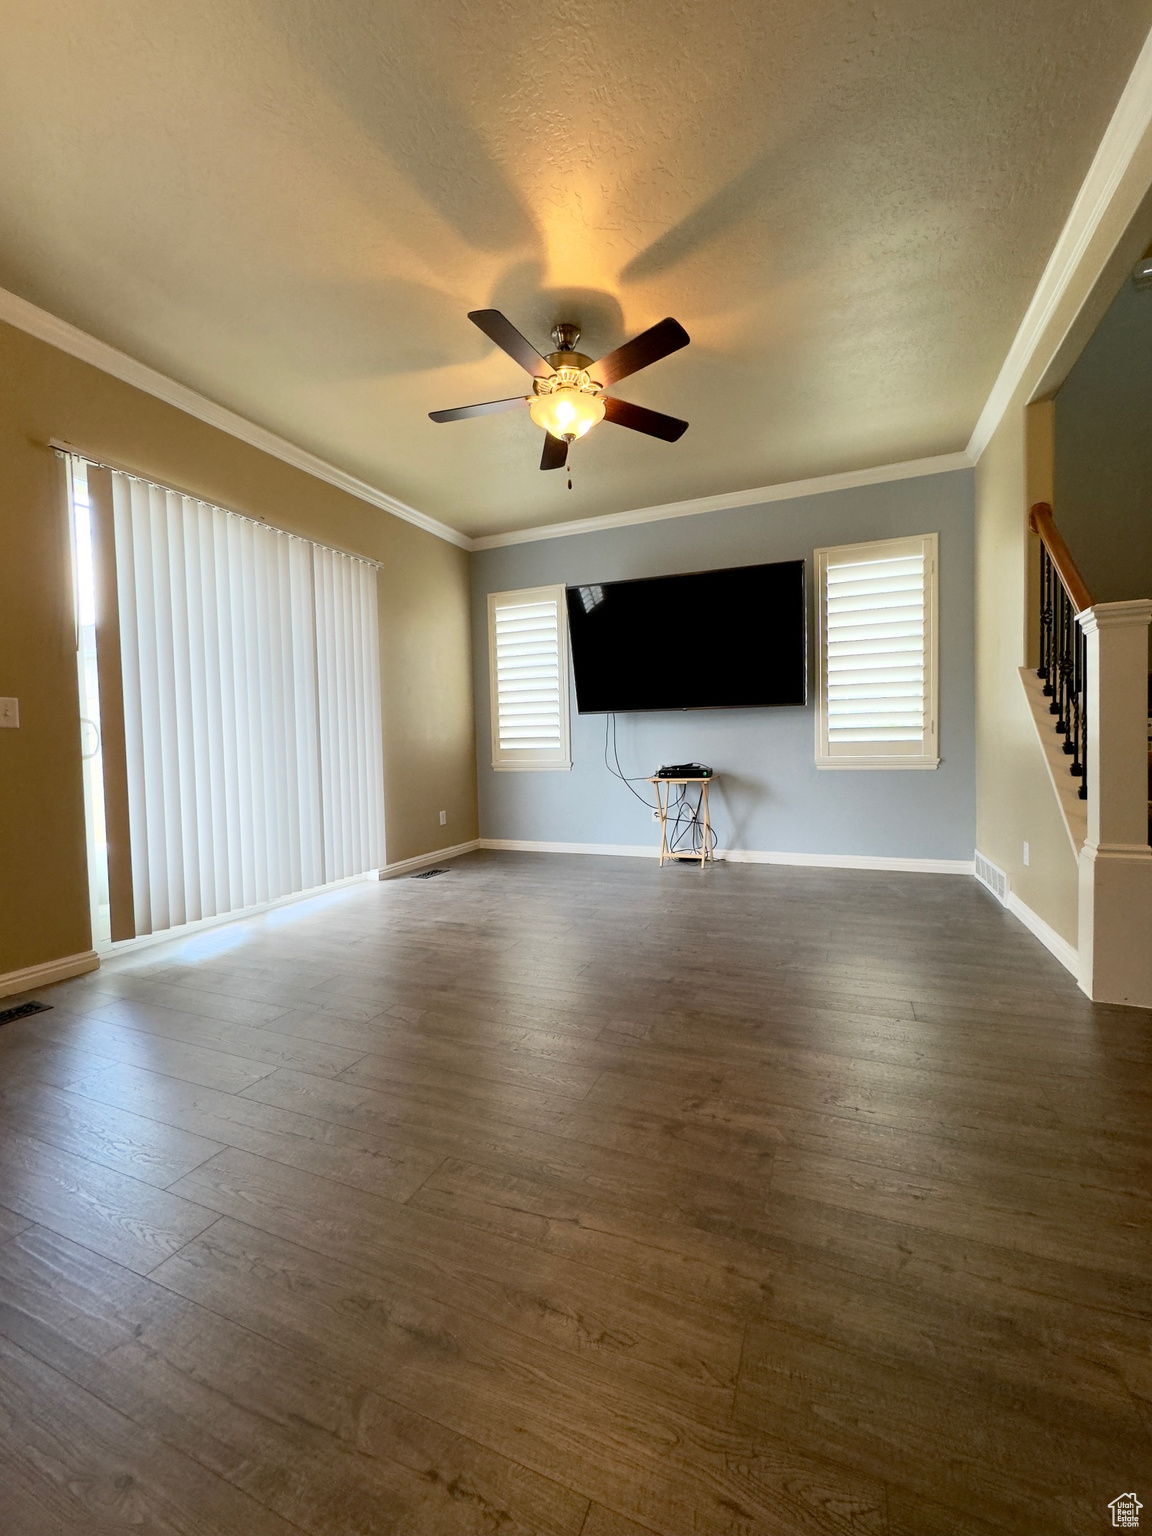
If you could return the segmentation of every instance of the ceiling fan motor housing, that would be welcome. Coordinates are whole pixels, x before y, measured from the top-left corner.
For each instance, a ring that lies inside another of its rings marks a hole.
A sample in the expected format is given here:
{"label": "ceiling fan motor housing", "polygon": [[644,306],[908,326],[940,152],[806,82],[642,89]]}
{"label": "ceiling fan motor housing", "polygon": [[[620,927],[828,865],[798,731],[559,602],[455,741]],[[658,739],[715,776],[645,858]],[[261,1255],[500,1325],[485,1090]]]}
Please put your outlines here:
{"label": "ceiling fan motor housing", "polygon": [[556,323],[550,333],[558,349],[544,358],[553,369],[567,368],[586,371],[592,364],[592,359],[580,352],[576,351],[576,346],[581,334],[579,327],[572,323]]}

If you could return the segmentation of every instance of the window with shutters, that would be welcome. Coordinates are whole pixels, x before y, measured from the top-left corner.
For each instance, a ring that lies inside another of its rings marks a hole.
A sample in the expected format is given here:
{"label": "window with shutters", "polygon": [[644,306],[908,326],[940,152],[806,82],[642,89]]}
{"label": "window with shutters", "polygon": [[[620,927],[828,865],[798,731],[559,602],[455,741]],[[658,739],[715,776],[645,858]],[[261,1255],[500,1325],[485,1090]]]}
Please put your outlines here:
{"label": "window with shutters", "polygon": [[497,769],[570,769],[568,656],[565,593],[563,585],[489,595],[489,643],[492,720],[492,764]]}
{"label": "window with shutters", "polygon": [[818,615],[818,682],[816,759],[818,768],[936,768],[937,764],[937,534],[930,534],[815,551]]}

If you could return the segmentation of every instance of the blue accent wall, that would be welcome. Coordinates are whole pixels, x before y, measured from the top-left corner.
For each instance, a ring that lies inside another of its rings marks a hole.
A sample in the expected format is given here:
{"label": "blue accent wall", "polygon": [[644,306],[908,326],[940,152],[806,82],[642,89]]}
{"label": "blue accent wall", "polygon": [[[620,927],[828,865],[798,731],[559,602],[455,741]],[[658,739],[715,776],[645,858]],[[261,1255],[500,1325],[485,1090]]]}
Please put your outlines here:
{"label": "blue accent wall", "polygon": [[[810,685],[807,707],[617,715],[619,756],[625,774],[643,776],[665,762],[704,761],[717,771],[711,806],[721,849],[912,858],[971,859],[975,839],[973,473],[961,471],[486,550],[473,555],[473,619],[480,823],[483,838],[617,845],[655,845],[659,837],[650,813],[604,766],[605,716],[578,714],[571,690],[572,771],[495,771],[491,766],[487,617],[487,594],[558,583],[570,585],[796,558],[808,561]],[[819,547],[933,532],[939,533],[940,765],[937,770],[821,770],[815,768],[812,551]],[[709,643],[707,635],[652,636],[652,666],[674,667],[681,646]],[[635,786],[651,799],[650,785]]]}

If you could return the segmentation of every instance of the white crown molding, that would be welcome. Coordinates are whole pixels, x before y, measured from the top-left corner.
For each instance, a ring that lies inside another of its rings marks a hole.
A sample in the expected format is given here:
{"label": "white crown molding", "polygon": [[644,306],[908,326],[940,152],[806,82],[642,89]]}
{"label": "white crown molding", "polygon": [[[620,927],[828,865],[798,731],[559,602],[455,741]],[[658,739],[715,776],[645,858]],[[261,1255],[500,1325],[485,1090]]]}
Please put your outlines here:
{"label": "white crown molding", "polygon": [[304,472],[467,551],[473,551],[784,500],[972,467],[972,460],[960,452],[617,513],[570,522],[491,535],[475,539],[406,504],[152,368],[9,291],[0,288],[0,320]]}
{"label": "white crown molding", "polygon": [[0,320],[92,366],[281,461],[463,549],[471,549],[472,541],[467,535],[410,506],[187,387],[6,290],[0,289]]}
{"label": "white crown molding", "polygon": [[478,551],[518,544],[571,536],[659,521],[775,502],[971,468],[974,462],[964,451],[750,489],[548,525],[483,536],[470,541],[472,549]]}
{"label": "white crown molding", "polygon": [[1139,145],[1152,124],[1152,32],[1144,44],[996,380],[968,444],[967,455],[974,464],[981,457],[1038,350],[1046,330],[1104,218]]}
{"label": "white crown molding", "polygon": [[0,320],[304,472],[467,551],[473,551],[789,499],[972,467],[966,453],[955,453],[629,511],[483,537],[475,539],[406,504],[40,308],[9,291],[0,288]]}
{"label": "white crown molding", "polygon": [[1152,126],[1152,32],[1144,44],[965,450],[953,453],[571,521],[472,538],[376,488],[9,292],[0,288],[0,319],[276,458],[467,551],[478,551],[804,497],[972,467],[978,462],[1041,345],[1046,330],[1108,212],[1137,150]]}
{"label": "white crown molding", "polygon": [[0,975],[0,999],[33,990],[95,970],[100,966],[100,958],[94,949]]}

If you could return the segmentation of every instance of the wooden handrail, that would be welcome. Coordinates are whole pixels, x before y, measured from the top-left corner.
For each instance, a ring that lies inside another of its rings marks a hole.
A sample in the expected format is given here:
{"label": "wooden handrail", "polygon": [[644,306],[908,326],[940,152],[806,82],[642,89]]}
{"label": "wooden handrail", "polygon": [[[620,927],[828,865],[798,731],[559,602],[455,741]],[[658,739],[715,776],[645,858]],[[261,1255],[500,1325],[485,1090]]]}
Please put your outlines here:
{"label": "wooden handrail", "polygon": [[1052,563],[1076,612],[1081,612],[1093,606],[1093,600],[1064,540],[1056,527],[1051,506],[1045,502],[1039,502],[1030,507],[1029,526],[1041,539],[1047,550]]}

